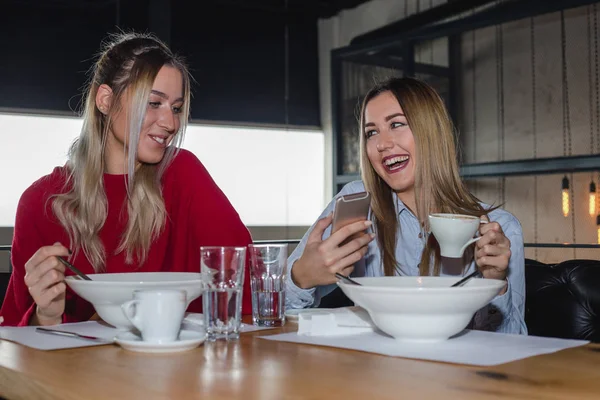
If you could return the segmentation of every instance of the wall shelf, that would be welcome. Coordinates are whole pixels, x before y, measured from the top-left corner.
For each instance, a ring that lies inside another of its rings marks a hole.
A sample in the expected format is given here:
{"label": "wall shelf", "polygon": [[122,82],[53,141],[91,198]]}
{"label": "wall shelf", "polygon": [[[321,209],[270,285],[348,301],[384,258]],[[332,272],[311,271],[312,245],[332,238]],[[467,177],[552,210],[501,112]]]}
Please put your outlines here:
{"label": "wall shelf", "polygon": [[586,156],[577,156],[513,160],[509,161],[469,164],[460,165],[460,175],[465,179],[530,175],[557,174],[596,171],[600,171],[600,155],[590,155]]}

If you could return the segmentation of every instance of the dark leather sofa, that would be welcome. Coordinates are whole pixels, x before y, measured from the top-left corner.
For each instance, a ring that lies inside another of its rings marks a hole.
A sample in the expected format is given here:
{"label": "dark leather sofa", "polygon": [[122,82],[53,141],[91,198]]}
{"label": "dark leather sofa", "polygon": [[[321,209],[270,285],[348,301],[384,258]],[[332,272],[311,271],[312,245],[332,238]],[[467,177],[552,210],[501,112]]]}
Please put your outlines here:
{"label": "dark leather sofa", "polygon": [[553,265],[548,265],[532,260],[526,260],[526,307],[525,318],[528,329],[530,335],[582,339],[600,342],[600,261],[594,260],[569,260]]}
{"label": "dark leather sofa", "polygon": [[[525,320],[530,335],[540,336],[589,340],[595,342],[600,342],[600,260],[569,260],[556,264],[545,264],[534,260],[526,259],[525,265],[526,271],[526,303]],[[332,308],[354,304],[338,288],[335,291],[323,298],[319,308]]]}

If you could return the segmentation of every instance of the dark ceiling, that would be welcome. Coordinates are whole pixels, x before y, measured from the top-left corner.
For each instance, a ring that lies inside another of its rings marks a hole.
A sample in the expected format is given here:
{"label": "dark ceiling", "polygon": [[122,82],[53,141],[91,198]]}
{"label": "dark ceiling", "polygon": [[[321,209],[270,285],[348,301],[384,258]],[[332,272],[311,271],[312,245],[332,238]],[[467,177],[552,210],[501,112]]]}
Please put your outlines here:
{"label": "dark ceiling", "polygon": [[366,0],[0,0],[0,47],[3,53],[0,59],[0,110],[32,110],[36,112],[61,113],[71,115],[81,101],[81,90],[99,45],[109,32],[126,31],[153,32],[187,60],[195,82],[192,103],[192,119],[205,121],[306,126],[320,126],[318,44],[318,19],[331,17],[339,12],[356,6]]}
{"label": "dark ceiling", "polygon": [[[222,9],[226,8],[237,13],[244,10],[282,15],[287,13],[297,16],[301,15],[307,17],[328,18],[343,10],[353,8],[369,0],[198,0],[198,14],[214,8]],[[112,4],[116,5],[120,3],[128,2],[131,0],[4,0],[3,4],[12,4],[22,6],[52,8],[92,8],[105,7]],[[143,1],[132,0],[137,3],[170,3],[172,7],[176,7],[179,0],[147,0]]]}
{"label": "dark ceiling", "polygon": [[369,0],[211,0],[205,0],[204,4],[210,3],[220,6],[228,6],[240,9],[251,9],[284,14],[287,7],[287,12],[294,14],[299,14],[312,15],[321,18],[328,18],[335,15],[339,12],[346,9],[351,9]]}

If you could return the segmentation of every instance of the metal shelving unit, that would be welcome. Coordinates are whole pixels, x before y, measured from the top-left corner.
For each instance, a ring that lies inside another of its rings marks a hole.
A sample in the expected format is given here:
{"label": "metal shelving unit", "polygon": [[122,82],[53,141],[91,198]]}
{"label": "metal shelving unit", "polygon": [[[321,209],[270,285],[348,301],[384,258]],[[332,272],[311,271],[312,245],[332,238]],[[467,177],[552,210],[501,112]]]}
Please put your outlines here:
{"label": "metal shelving unit", "polygon": [[[342,124],[347,112],[343,105],[343,84],[345,64],[352,63],[364,66],[392,68],[405,76],[426,75],[431,79],[447,80],[447,95],[445,99],[453,118],[457,123],[457,106],[460,77],[458,68],[460,57],[460,37],[462,33],[508,22],[597,3],[597,0],[508,0],[504,1],[476,0],[450,0],[444,4],[411,16],[355,38],[349,46],[331,50],[331,75],[333,135],[333,193],[337,192],[344,184],[359,178],[358,171],[346,171],[343,157],[341,136],[349,129]],[[600,170],[600,155],[591,155],[532,159],[487,163],[465,164],[461,166],[461,176],[468,178],[571,173]],[[415,61],[415,48],[423,42],[448,37],[448,66],[432,65]]]}

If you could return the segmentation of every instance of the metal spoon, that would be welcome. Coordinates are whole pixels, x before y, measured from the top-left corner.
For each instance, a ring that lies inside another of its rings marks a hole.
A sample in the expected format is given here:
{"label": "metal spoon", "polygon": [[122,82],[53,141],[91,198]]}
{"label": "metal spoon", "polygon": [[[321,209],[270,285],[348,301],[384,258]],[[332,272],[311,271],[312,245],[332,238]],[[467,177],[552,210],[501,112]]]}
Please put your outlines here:
{"label": "metal spoon", "polygon": [[480,271],[478,270],[476,270],[476,271],[468,275],[451,286],[452,287],[460,287],[464,285],[467,281],[480,275]]}
{"label": "metal spoon", "polygon": [[114,341],[110,339],[103,338],[87,335],[80,334],[73,332],[37,327],[35,332],[41,333],[62,336],[67,337],[71,337],[86,340],[94,341],[99,342],[111,343]]}
{"label": "metal spoon", "polygon": [[68,268],[80,277],[85,280],[92,280],[89,276],[85,274],[78,269],[69,262],[59,256],[57,256],[58,260],[61,262]]}
{"label": "metal spoon", "polygon": [[362,286],[363,285],[350,278],[341,274],[336,272],[335,275],[338,278],[348,283],[360,286]]}

